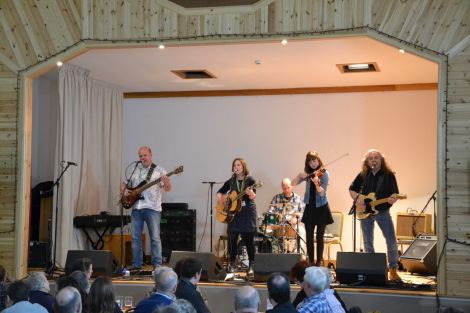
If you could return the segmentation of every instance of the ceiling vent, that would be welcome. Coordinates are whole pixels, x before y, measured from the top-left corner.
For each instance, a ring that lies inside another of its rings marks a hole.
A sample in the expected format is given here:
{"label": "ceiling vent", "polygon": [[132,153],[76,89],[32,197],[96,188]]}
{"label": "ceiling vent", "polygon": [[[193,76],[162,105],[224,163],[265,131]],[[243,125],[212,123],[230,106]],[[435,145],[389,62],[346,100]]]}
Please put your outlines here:
{"label": "ceiling vent", "polygon": [[206,70],[173,70],[170,72],[172,72],[179,77],[183,79],[207,79],[216,78],[216,76],[215,76]]}
{"label": "ceiling vent", "polygon": [[368,72],[378,72],[380,71],[377,65],[377,63],[373,62],[369,62],[371,63],[361,63],[341,64],[336,64],[341,73],[349,73]]}

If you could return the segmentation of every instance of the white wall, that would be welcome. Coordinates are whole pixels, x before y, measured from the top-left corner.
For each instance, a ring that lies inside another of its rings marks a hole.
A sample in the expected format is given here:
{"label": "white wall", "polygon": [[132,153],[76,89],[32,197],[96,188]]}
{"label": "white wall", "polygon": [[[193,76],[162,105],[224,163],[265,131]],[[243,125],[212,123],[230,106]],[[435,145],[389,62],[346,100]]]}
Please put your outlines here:
{"label": "white wall", "polygon": [[[280,183],[283,177],[294,177],[303,167],[306,152],[311,149],[317,150],[326,164],[348,152],[348,156],[328,166],[331,178],[328,190],[331,208],[345,213],[343,244],[346,251],[352,251],[351,217],[347,216],[352,201],[349,196],[348,187],[360,168],[364,153],[372,147],[382,151],[397,174],[400,191],[408,195],[408,199],[397,202],[392,209],[392,216],[409,208],[421,210],[436,187],[437,91],[410,91],[405,92],[391,92],[274,96],[154,99],[127,99],[124,104],[124,166],[137,158],[137,149],[142,145],[150,145],[153,149],[154,161],[170,170],[177,165],[184,164],[184,173],[179,177],[172,177],[174,189],[164,197],[164,202],[188,202],[190,207],[197,210],[197,245],[202,238],[201,251],[209,251],[208,186],[201,183],[206,180],[221,182],[229,178],[231,171],[231,163],[234,157],[241,156],[247,160],[252,174],[255,178],[264,182],[264,187],[258,190],[256,201],[259,215],[266,211],[272,196],[280,191]],[[385,244],[378,228],[376,234],[376,250],[386,252]],[[224,232],[224,225],[216,221],[214,216],[215,231],[213,238],[215,245],[220,234]],[[295,187],[295,192],[303,195],[305,186]],[[432,203],[425,212],[432,213]]]}

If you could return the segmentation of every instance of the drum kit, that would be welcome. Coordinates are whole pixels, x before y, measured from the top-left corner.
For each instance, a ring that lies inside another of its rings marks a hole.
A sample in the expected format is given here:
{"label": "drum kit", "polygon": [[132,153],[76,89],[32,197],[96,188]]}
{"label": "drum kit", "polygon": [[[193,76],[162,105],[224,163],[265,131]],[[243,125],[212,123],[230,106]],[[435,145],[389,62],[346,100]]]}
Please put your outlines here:
{"label": "drum kit", "polygon": [[258,245],[258,252],[263,253],[300,253],[300,240],[303,240],[299,234],[298,230],[301,213],[296,210],[293,210],[295,204],[289,203],[274,203],[269,206],[277,208],[276,212],[267,212],[258,217],[259,223],[260,225],[258,234],[261,238],[261,239]]}

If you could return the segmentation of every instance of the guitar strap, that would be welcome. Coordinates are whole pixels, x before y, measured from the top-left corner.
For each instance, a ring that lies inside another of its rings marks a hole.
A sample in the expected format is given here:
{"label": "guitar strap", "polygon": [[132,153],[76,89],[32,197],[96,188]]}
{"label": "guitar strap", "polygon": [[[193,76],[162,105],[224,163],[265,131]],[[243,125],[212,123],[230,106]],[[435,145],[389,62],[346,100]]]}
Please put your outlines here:
{"label": "guitar strap", "polygon": [[152,163],[146,177],[145,182],[146,183],[150,182],[152,174],[153,174],[155,167],[156,169],[156,164]]}

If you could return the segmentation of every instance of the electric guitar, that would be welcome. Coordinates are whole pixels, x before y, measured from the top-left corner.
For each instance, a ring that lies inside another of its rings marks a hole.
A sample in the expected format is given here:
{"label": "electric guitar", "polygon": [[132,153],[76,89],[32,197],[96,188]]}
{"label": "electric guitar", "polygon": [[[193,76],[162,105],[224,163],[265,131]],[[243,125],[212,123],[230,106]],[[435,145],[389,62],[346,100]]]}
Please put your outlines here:
{"label": "electric guitar", "polygon": [[[246,189],[245,189],[239,193],[232,191],[227,197],[225,203],[218,201],[216,205],[216,217],[218,221],[224,223],[228,223],[232,221],[235,215],[241,210],[242,198],[246,193]],[[259,181],[253,184],[253,185],[246,188],[250,190],[262,187],[263,183]]]}
{"label": "electric guitar", "polygon": [[[376,206],[381,204],[384,203],[388,202],[388,196],[387,198],[379,199],[377,201],[376,196],[373,192],[366,195],[359,194],[359,195],[358,199],[363,201],[365,205],[364,207],[358,206],[356,204],[356,218],[360,220],[365,219],[371,215],[376,215],[379,211],[375,209]],[[406,199],[408,195],[402,194],[396,194],[396,198],[399,199]]]}
{"label": "electric guitar", "polygon": [[[145,182],[147,181],[142,181],[139,185],[133,188],[128,188],[128,189],[130,193],[126,195],[122,192],[120,201],[124,208],[127,209],[131,208],[141,197],[141,193],[147,189],[161,182],[161,177],[159,177],[159,178],[155,180],[148,183]],[[172,171],[166,174],[167,178],[168,177],[174,174],[179,174],[183,172],[183,166],[178,166]]]}

